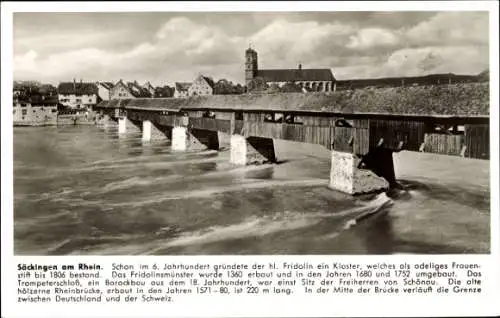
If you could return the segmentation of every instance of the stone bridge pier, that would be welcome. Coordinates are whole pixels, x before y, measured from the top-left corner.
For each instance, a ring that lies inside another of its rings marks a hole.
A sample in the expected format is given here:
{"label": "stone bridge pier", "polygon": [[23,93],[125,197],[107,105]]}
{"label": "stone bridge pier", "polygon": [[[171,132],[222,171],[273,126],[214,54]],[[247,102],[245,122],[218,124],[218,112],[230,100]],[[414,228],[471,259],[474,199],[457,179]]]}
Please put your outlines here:
{"label": "stone bridge pier", "polygon": [[369,123],[361,120],[356,120],[348,121],[341,119],[335,121],[332,133],[331,160],[330,178],[329,187],[331,188],[351,195],[371,192],[388,189],[396,184],[393,163],[392,150],[385,148],[382,138],[377,145],[370,146],[369,141]]}
{"label": "stone bridge pier", "polygon": [[159,125],[152,121],[148,119],[142,121],[142,140],[146,142],[154,141],[167,140],[172,140],[172,128],[167,126],[163,126]]}
{"label": "stone bridge pier", "polygon": [[118,132],[119,134],[132,133],[140,133],[142,130],[142,122],[131,119],[125,115],[118,117]]}
{"label": "stone bridge pier", "polygon": [[232,134],[230,141],[230,163],[238,165],[260,164],[267,162],[276,162],[276,156],[274,142],[272,138],[252,137],[246,137],[240,134]]}
{"label": "stone bridge pier", "polygon": [[365,166],[362,158],[352,153],[333,150],[331,158],[331,166],[329,187],[335,190],[343,192],[351,195],[356,194],[367,193],[376,191],[389,189],[390,186],[395,184],[392,156],[383,156],[375,155],[371,157],[370,166]]}
{"label": "stone bridge pier", "polygon": [[208,149],[213,150],[221,150],[227,148],[229,144],[229,135],[221,131],[210,129],[204,129],[197,126],[190,122],[190,118],[187,116],[178,117],[177,116],[174,121],[174,125],[172,129],[172,150],[178,151],[193,150],[204,150]]}

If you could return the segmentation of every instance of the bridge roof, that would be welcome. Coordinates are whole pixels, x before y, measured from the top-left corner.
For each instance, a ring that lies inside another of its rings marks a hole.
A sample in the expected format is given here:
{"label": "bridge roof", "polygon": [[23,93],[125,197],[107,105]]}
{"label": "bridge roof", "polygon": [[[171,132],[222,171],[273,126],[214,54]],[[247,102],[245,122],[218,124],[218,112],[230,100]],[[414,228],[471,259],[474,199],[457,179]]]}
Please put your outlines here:
{"label": "bridge roof", "polygon": [[121,107],[138,109],[161,110],[204,109],[262,111],[313,112],[357,114],[372,114],[434,116],[464,116],[471,117],[475,116],[484,117],[489,115],[489,83],[469,83],[461,84],[365,89],[361,89],[322,93],[295,93],[224,95],[198,96],[185,98],[131,99],[118,102],[114,100],[101,102],[97,107]]}

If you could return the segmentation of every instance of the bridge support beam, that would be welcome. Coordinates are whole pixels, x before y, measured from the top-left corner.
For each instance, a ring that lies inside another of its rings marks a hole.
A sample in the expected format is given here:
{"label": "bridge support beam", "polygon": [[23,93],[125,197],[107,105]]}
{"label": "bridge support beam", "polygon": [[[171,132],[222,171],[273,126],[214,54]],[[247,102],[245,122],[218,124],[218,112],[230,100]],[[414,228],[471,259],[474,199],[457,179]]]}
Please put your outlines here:
{"label": "bridge support beam", "polygon": [[241,165],[255,164],[267,162],[276,162],[275,152],[273,139],[257,137],[250,137],[246,138],[241,135],[235,134],[231,136],[230,143],[230,162],[234,164]]}
{"label": "bridge support beam", "polygon": [[[390,184],[384,177],[378,175],[369,169],[363,169],[357,168],[362,160],[352,153],[333,150],[331,164],[330,181],[329,185],[332,189],[340,191],[351,195],[372,192],[380,190],[385,190],[389,188]],[[379,158],[379,160],[386,160],[389,158]],[[392,166],[392,156],[390,159],[390,163]]]}
{"label": "bridge support beam", "polygon": [[140,132],[140,131],[142,127],[140,128],[128,118],[126,116],[122,116],[118,118],[118,132],[121,134],[128,133],[130,132],[135,133]]}
{"label": "bridge support beam", "polygon": [[142,123],[142,140],[147,142],[151,141],[168,139],[170,137],[171,139],[171,131],[170,133],[171,128],[165,128],[156,126],[154,123],[149,120],[144,120]]}

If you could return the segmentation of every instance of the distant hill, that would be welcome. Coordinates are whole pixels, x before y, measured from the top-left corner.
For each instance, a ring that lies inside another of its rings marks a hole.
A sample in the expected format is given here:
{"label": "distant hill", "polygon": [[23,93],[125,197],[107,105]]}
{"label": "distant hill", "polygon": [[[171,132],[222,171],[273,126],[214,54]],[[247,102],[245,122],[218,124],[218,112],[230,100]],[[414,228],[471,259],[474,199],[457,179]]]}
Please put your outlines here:
{"label": "distant hill", "polygon": [[477,77],[482,81],[489,81],[490,74],[489,73],[489,69],[488,69],[486,70],[485,70],[478,74]]}
{"label": "distant hill", "polygon": [[[371,87],[376,87],[380,88],[385,87],[411,86],[432,85],[447,84],[470,83],[484,81],[484,79],[478,77],[480,76],[470,75],[458,75],[451,73],[446,74],[432,74],[423,76],[411,77],[391,77],[383,78],[363,79],[343,80],[337,81],[337,90],[350,89],[355,89]],[[488,75],[487,79],[489,79]]]}

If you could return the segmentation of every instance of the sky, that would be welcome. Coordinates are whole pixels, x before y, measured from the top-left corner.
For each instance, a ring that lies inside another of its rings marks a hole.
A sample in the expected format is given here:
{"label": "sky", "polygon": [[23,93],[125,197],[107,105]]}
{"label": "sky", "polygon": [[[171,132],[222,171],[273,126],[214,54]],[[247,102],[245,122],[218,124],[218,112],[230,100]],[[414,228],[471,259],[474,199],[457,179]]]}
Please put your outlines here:
{"label": "sky", "polygon": [[244,83],[244,52],[250,45],[257,51],[260,69],[297,68],[299,63],[305,68],[330,68],[338,80],[395,76],[415,76],[434,73],[477,74],[489,67],[489,29],[488,12],[426,12],[209,12],[47,13],[14,13],[13,64],[15,80],[36,80],[46,83],[77,80],[90,81],[149,81],[154,85],[171,85],[175,82],[192,81],[199,73],[217,79],[225,78],[238,83]]}

